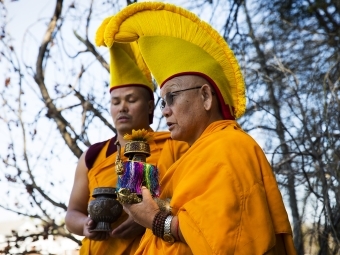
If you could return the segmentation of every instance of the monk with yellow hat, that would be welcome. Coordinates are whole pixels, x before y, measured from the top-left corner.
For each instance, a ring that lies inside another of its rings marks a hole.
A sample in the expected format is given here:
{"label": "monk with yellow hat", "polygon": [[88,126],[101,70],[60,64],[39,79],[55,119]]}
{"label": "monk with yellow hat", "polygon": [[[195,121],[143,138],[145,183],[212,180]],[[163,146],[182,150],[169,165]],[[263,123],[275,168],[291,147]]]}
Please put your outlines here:
{"label": "monk with yellow hat", "polygon": [[125,209],[136,221],[147,229],[135,254],[247,254],[296,254],[292,239],[292,231],[279,189],[271,168],[261,148],[249,135],[244,132],[235,120],[244,114],[246,106],[244,81],[237,60],[225,41],[214,29],[195,15],[182,8],[169,4],[154,2],[144,2],[131,5],[119,12],[107,25],[105,30],[104,41],[109,48],[116,43],[126,43],[137,42],[144,61],[154,76],[161,89],[161,107],[173,139],[187,142],[190,146],[189,150],[167,170],[160,182],[162,199],[170,199],[171,210],[163,212],[153,200],[148,189],[143,188],[143,201],[133,205],[125,204]]}
{"label": "monk with yellow hat", "polygon": [[[123,148],[126,143],[124,134],[131,134],[132,130],[144,129],[153,133],[153,140],[149,141],[150,149],[150,157],[146,158],[147,163],[157,166],[160,176],[164,175],[164,170],[168,169],[188,148],[187,143],[171,140],[169,132],[153,132],[149,125],[152,123],[154,107],[153,86],[150,73],[141,56],[136,42],[129,44],[113,44],[110,48],[110,75],[111,113],[115,127],[117,131],[117,135],[109,140],[92,145],[81,157],[76,170],[74,183],[65,220],[68,231],[84,237],[79,254],[98,254],[102,255],[109,254],[115,255],[120,254],[134,254],[137,248],[145,228],[137,223],[125,213],[115,222],[111,226],[112,232],[96,232],[92,231],[96,225],[94,221],[89,218],[87,210],[88,204],[92,199],[93,190],[98,187],[117,187],[117,175],[115,171],[115,165],[117,154],[116,140]],[[103,45],[104,29],[111,17],[104,21],[98,30],[96,37],[97,46]],[[123,161],[127,160],[126,156],[121,155]]]}

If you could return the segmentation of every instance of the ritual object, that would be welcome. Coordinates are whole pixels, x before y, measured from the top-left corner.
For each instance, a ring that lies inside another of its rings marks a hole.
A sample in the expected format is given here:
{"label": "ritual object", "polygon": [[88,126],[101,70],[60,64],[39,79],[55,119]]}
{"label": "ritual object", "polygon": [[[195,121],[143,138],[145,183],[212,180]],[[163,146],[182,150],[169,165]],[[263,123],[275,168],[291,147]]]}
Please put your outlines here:
{"label": "ritual object", "polygon": [[88,212],[91,218],[95,221],[96,225],[95,229],[91,230],[92,231],[102,232],[111,231],[110,224],[116,221],[120,216],[122,214],[123,208],[122,206],[117,200],[116,188],[112,187],[98,187],[94,189],[92,196],[94,199],[89,202],[88,207]]}
{"label": "ritual object", "polygon": [[129,159],[123,163],[120,156],[120,144],[117,142],[118,151],[116,161],[116,171],[118,175],[117,192],[117,200],[123,204],[126,203],[138,203],[142,201],[141,191],[142,185],[148,188],[154,198],[159,196],[158,168],[155,166],[146,162],[146,158],[150,155],[150,146],[148,142],[152,141],[153,137],[153,133],[143,129],[141,130],[132,130],[132,134],[126,134],[123,139],[128,140],[125,146],[124,155]]}

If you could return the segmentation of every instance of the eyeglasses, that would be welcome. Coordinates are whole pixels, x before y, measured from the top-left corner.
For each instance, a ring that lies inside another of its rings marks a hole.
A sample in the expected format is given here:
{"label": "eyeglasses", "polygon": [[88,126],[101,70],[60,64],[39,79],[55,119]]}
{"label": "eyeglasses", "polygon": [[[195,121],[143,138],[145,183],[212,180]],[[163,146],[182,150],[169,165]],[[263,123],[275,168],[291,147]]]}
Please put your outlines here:
{"label": "eyeglasses", "polygon": [[164,109],[166,105],[171,106],[173,103],[174,98],[175,94],[181,92],[195,89],[199,89],[203,86],[198,86],[196,87],[191,88],[175,91],[169,92],[165,94],[164,98],[165,99],[161,98],[160,105],[161,110],[163,110]]}

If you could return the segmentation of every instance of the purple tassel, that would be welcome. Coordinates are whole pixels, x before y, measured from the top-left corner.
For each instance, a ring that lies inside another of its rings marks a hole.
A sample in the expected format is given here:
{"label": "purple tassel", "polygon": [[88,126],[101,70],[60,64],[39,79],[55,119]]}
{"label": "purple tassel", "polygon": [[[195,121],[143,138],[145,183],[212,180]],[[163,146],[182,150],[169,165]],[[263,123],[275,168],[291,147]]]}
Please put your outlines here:
{"label": "purple tassel", "polygon": [[146,186],[150,191],[153,197],[158,197],[160,192],[159,191],[158,169],[153,165],[146,163],[134,161],[128,161],[123,164],[125,171],[123,175],[118,177],[117,190],[121,188],[127,188],[133,193],[141,194],[141,187]]}

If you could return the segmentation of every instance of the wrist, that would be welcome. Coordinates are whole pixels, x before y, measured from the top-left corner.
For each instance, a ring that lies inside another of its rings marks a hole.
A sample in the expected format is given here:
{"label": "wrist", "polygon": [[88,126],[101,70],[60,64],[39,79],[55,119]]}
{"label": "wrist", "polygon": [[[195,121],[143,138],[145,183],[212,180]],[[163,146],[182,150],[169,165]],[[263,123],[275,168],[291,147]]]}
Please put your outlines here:
{"label": "wrist", "polygon": [[174,236],[177,241],[181,241],[181,240],[179,232],[180,231],[179,228],[179,223],[178,216],[177,216],[175,217],[174,217],[171,223],[171,229]]}
{"label": "wrist", "polygon": [[177,241],[184,243],[186,243],[186,242],[182,234],[180,227],[179,220],[178,216],[174,216],[174,217],[171,223],[171,232],[174,237],[176,240]]}
{"label": "wrist", "polygon": [[169,213],[163,212],[164,211],[159,211],[155,216],[152,223],[152,230],[153,234],[157,236],[158,237],[163,238],[164,232],[164,227],[165,221]]}
{"label": "wrist", "polygon": [[176,239],[179,240],[179,238],[177,238],[172,234],[173,232],[173,222],[174,216],[167,212],[161,211],[159,211],[155,216],[153,220],[152,226],[152,230],[154,235],[161,238],[165,241],[169,243],[172,243],[176,241]]}

